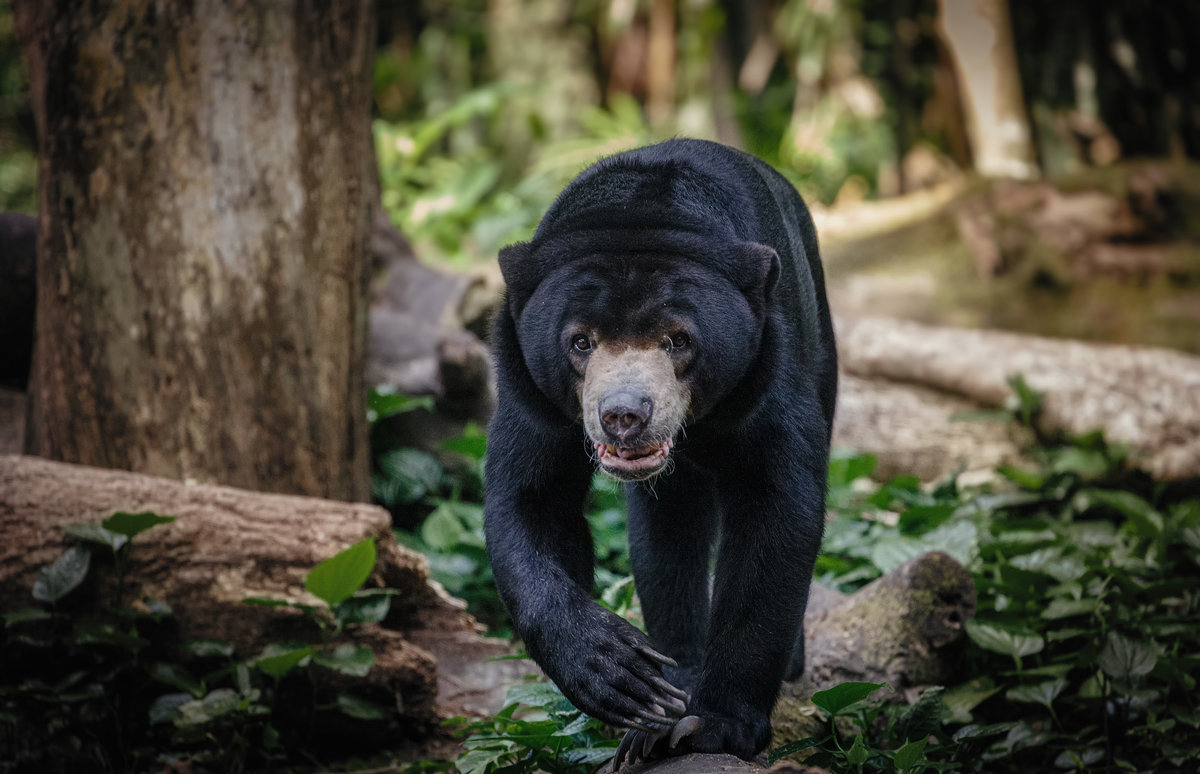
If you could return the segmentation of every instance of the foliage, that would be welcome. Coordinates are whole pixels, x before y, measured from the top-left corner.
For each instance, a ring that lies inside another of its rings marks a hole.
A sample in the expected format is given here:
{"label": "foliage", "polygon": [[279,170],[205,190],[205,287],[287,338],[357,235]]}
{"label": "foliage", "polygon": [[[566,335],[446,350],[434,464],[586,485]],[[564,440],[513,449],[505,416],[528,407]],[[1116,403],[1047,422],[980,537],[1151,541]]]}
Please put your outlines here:
{"label": "foliage", "polygon": [[574,708],[553,684],[542,681],[518,684],[509,689],[505,708],[493,718],[474,720],[455,718],[446,722],[466,736],[464,753],[456,760],[456,770],[462,774],[489,774],[494,771],[509,774],[534,774],[539,771],[554,774],[585,774],[614,755],[618,741],[605,733],[603,724]]}
{"label": "foliage", "polygon": [[[968,624],[968,680],[944,692],[946,726],[924,753],[965,771],[1050,770],[1181,770],[1200,756],[1200,719],[1193,700],[1200,639],[1196,626],[1200,500],[1151,482],[1126,466],[1127,453],[1095,433],[1071,439],[1041,438],[1033,467],[1003,466],[997,473],[1010,484],[964,492],[952,480],[932,489],[922,488],[913,477],[900,477],[878,487],[863,482],[874,461],[864,456],[839,457],[831,464],[830,503],[839,516],[829,524],[818,570],[820,581],[849,591],[929,549],[946,551],[972,570],[979,596],[978,616]],[[1034,421],[1041,398],[1015,379],[1012,414],[1026,421]]]}
{"label": "foliage", "polygon": [[[979,594],[978,617],[967,625],[966,680],[955,686],[929,688],[909,707],[892,698],[867,698],[875,684],[845,684],[812,697],[830,721],[826,736],[796,741],[772,752],[775,758],[805,752],[808,763],[836,772],[905,771],[1181,770],[1200,755],[1200,716],[1191,700],[1200,644],[1196,623],[1200,499],[1152,482],[1128,467],[1128,452],[1095,434],[1059,439],[1034,430],[1033,467],[999,467],[996,482],[973,488],[960,487],[954,477],[931,488],[910,475],[876,485],[868,480],[876,461],[868,455],[834,454],[829,471],[828,506],[833,513],[817,568],[817,581],[849,593],[925,551],[943,550],[971,569]],[[533,771],[519,766],[568,749],[607,756],[612,750],[607,738],[577,739],[574,716],[544,711],[555,690],[544,684],[535,695],[513,694],[542,713],[523,717],[513,702],[494,719],[466,725],[468,754],[457,762],[461,771]],[[602,478],[596,480],[589,514],[597,544],[602,602],[634,614],[624,534],[619,488]],[[429,530],[430,539],[415,541],[439,561],[470,548],[483,561],[479,511],[459,511],[452,522],[443,512]],[[1035,427],[1042,398],[1015,376],[1013,398],[1001,418]],[[483,564],[475,563],[464,576],[485,588]]]}
{"label": "foliage", "polygon": [[[316,566],[306,577],[306,587],[322,604],[308,605],[273,599],[246,600],[252,604],[295,608],[310,617],[324,633],[322,644],[274,643],[252,658],[238,660],[230,643],[200,639],[176,645],[171,609],[165,603],[145,598],[125,607],[121,594],[135,536],[148,529],[173,521],[175,517],[120,512],[98,524],[69,525],[64,531],[79,541],[39,573],[32,594],[42,606],[5,613],[0,645],[0,771],[46,770],[128,771],[179,767],[196,771],[236,771],[313,756],[312,719],[336,713],[355,723],[376,723],[386,715],[383,708],[360,696],[344,691],[325,697],[315,668],[363,678],[375,659],[369,648],[332,641],[345,627],[384,619],[390,599],[388,591],[358,590],[375,565],[374,538],[361,541]],[[96,592],[105,586],[103,577],[88,576],[98,561],[93,554],[112,559],[115,596],[109,606],[95,605]]]}

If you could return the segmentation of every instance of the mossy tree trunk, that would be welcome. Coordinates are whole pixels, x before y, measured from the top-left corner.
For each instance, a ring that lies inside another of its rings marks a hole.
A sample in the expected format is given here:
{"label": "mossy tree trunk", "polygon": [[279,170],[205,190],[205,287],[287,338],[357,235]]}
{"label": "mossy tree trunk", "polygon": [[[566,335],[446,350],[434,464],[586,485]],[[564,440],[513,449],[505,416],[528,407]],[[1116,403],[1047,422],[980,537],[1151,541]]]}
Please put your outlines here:
{"label": "mossy tree trunk", "polygon": [[367,497],[365,387],[366,254],[370,217],[372,4],[348,0],[158,3],[143,0],[101,5],[76,0],[13,0],[15,19],[29,67],[41,142],[38,303],[27,451],[55,459],[243,487],[355,500]]}

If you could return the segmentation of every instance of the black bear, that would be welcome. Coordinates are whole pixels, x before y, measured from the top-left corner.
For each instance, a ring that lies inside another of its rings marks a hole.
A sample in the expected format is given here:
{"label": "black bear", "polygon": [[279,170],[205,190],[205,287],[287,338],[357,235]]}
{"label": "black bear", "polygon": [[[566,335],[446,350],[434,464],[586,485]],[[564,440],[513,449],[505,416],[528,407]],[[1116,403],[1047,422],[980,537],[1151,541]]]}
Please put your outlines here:
{"label": "black bear", "polygon": [[[615,762],[693,751],[731,753],[749,760],[769,744],[771,712],[782,682],[803,671],[803,613],[822,532],[829,443],[836,391],[836,355],[815,231],[804,203],[784,178],[754,156],[712,142],[678,139],[608,157],[586,170],[558,196],[529,242],[505,247],[499,258],[508,293],[492,330],[500,399],[489,430],[485,501],[486,541],[498,588],[529,653],[577,707],[607,723],[628,727]],[[594,548],[582,509],[596,467],[626,482],[631,560],[649,636],[592,601]]]}

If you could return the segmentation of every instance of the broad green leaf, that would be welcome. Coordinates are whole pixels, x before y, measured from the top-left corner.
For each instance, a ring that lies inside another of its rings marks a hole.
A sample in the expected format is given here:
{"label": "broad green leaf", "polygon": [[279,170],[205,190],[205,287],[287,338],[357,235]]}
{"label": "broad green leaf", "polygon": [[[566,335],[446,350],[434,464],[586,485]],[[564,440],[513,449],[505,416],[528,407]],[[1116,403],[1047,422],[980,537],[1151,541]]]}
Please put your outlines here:
{"label": "broad green leaf", "polygon": [[1001,629],[972,619],[965,622],[968,635],[975,644],[985,649],[1018,658],[1038,653],[1045,647],[1044,639],[1039,635],[1031,633],[1016,633]]}
{"label": "broad green leaf", "polygon": [[899,567],[906,562],[919,556],[929,550],[925,543],[916,539],[896,536],[882,539],[876,542],[871,552],[871,560],[881,573],[886,574]]}
{"label": "broad green leaf", "polygon": [[1089,615],[1096,611],[1100,601],[1095,598],[1084,598],[1082,599],[1055,599],[1041,612],[1041,617],[1052,620],[1081,615]]}
{"label": "broad green leaf", "polygon": [[375,566],[376,560],[375,537],[369,537],[351,546],[319,564],[308,573],[305,582],[305,588],[331,606],[339,604],[353,595],[369,577]]}
{"label": "broad green leaf", "polygon": [[1105,454],[1097,450],[1090,450],[1073,447],[1066,447],[1053,453],[1050,466],[1052,471],[1058,473],[1070,473],[1085,479],[1093,479],[1102,475],[1108,471],[1110,464]]}
{"label": "broad green leaf", "polygon": [[339,626],[363,623],[374,623],[384,620],[389,612],[391,599],[397,592],[391,589],[373,589],[357,591],[349,598],[334,607],[334,616]]}
{"label": "broad green leaf", "polygon": [[480,460],[484,458],[486,451],[486,437],[483,431],[477,424],[469,422],[464,430],[462,435],[446,441],[442,444],[442,449],[458,453],[474,460]]}
{"label": "broad green leaf", "polygon": [[41,569],[36,577],[32,591],[33,597],[40,602],[54,603],[80,585],[87,575],[90,563],[90,551],[84,546],[72,545],[51,564]]}
{"label": "broad green leaf", "polygon": [[1029,471],[1008,465],[1001,465],[996,468],[996,472],[1005,478],[1015,483],[1023,489],[1034,491],[1040,491],[1046,484],[1048,478],[1045,474],[1034,471]]}
{"label": "broad green leaf", "polygon": [[372,423],[396,414],[421,409],[433,409],[435,400],[430,396],[412,396],[378,391],[373,389],[369,392],[368,403],[368,420]]}
{"label": "broad green leaf", "polygon": [[949,715],[948,719],[957,722],[969,722],[972,710],[986,700],[1003,689],[994,685],[991,679],[986,677],[976,679],[945,691],[942,697],[943,703]]}
{"label": "broad green leaf", "polygon": [[812,700],[815,705],[832,715],[836,715],[847,707],[866,698],[875,691],[887,685],[886,683],[856,682],[845,682],[829,689],[813,694]]}
{"label": "broad green leaf", "polygon": [[945,691],[942,686],[935,686],[925,690],[913,705],[902,714],[899,723],[900,736],[907,739],[924,739],[935,732],[940,728],[943,709],[943,703],[942,698]]}
{"label": "broad green leaf", "polygon": [[1116,632],[1109,632],[1104,645],[1099,654],[1098,661],[1104,672],[1117,680],[1128,681],[1148,675],[1157,663],[1158,649],[1153,643],[1142,642],[1130,639]]}
{"label": "broad green leaf", "polygon": [[114,532],[96,524],[74,524],[64,526],[63,529],[67,534],[80,540],[108,547],[115,553],[121,549],[128,541],[127,536]]}
{"label": "broad green leaf", "polygon": [[380,720],[386,717],[386,713],[384,709],[373,702],[346,694],[339,694],[336,701],[339,710],[349,716],[361,720]]}
{"label": "broad green leaf", "polygon": [[836,450],[832,455],[829,463],[828,480],[830,487],[846,487],[859,478],[869,477],[874,471],[877,465],[877,458],[870,454],[848,454]]}
{"label": "broad green leaf", "polygon": [[803,739],[794,741],[786,744],[770,752],[768,758],[769,765],[772,765],[779,760],[796,753],[817,746],[821,741],[814,737],[808,737]]}
{"label": "broad green leaf", "polygon": [[1012,688],[1006,694],[1007,698],[1014,701],[1041,704],[1049,709],[1055,700],[1067,686],[1067,680],[1060,678],[1034,685],[1025,685]]}
{"label": "broad green leaf", "polygon": [[374,663],[375,656],[372,650],[364,646],[349,644],[343,644],[334,649],[331,653],[316,653],[313,657],[313,662],[325,667],[343,674],[355,677],[366,677]]}
{"label": "broad green leaf", "polygon": [[1091,506],[1105,507],[1118,512],[1127,517],[1140,536],[1147,538],[1157,537],[1163,531],[1164,521],[1163,516],[1146,501],[1132,492],[1095,489],[1089,489],[1079,493],[1077,499]]}
{"label": "broad green leaf", "polygon": [[913,741],[908,741],[900,748],[896,752],[893,758],[893,762],[896,769],[900,774],[907,774],[913,766],[923,759],[923,754],[927,741],[927,737],[923,736]]}
{"label": "broad green leaf", "polygon": [[407,504],[415,502],[437,489],[441,484],[443,473],[442,467],[434,457],[427,453],[416,449],[402,448],[384,453],[378,457],[377,464],[383,476],[387,479],[388,489],[391,495],[390,502],[394,504]]}
{"label": "broad green leaf", "polygon": [[268,646],[263,653],[254,663],[261,670],[276,679],[280,679],[306,659],[311,657],[317,652],[316,648],[311,646],[282,650]]}
{"label": "broad green leaf", "polygon": [[959,742],[1010,733],[1015,728],[1021,724],[1017,720],[984,725],[970,724],[962,727],[953,734],[952,741]]}
{"label": "broad green leaf", "polygon": [[508,689],[506,696],[506,704],[517,703],[540,708],[552,707],[564,701],[564,696],[553,684],[546,682],[523,682],[515,685]]}
{"label": "broad green leaf", "polygon": [[201,725],[236,711],[240,705],[240,698],[236,692],[227,688],[223,688],[212,691],[203,698],[187,702],[177,707],[178,714],[175,721],[178,726],[184,727],[188,726]]}
{"label": "broad green leaf", "polygon": [[425,520],[420,529],[421,538],[427,546],[438,551],[449,551],[459,544],[466,536],[468,531],[463,523],[449,503],[441,503]]}
{"label": "broad green leaf", "polygon": [[143,532],[155,526],[173,522],[177,518],[173,516],[160,516],[153,512],[142,512],[136,513],[118,512],[101,522],[102,527],[112,532],[123,535],[130,539]]}
{"label": "broad green leaf", "polygon": [[957,505],[947,504],[939,504],[935,505],[916,505],[909,508],[899,515],[898,528],[901,534],[908,536],[920,535],[940,526],[950,518],[957,509]]}
{"label": "broad green leaf", "polygon": [[869,756],[869,752],[864,743],[862,733],[856,735],[853,743],[850,749],[846,751],[846,759],[851,765],[860,766],[864,763]]}

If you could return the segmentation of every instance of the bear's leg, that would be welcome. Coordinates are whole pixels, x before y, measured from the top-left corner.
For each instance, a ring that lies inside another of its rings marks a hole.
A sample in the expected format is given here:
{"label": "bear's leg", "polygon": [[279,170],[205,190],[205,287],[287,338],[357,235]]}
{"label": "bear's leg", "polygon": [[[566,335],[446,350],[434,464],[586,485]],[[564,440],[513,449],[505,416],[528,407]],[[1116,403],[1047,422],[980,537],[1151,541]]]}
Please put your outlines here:
{"label": "bear's leg", "polygon": [[655,647],[678,661],[678,667],[664,669],[666,676],[675,686],[691,693],[703,663],[705,642],[709,625],[710,561],[718,520],[716,494],[711,479],[680,459],[679,468],[652,481],[627,485],[630,552],[636,586],[648,632]]}
{"label": "bear's leg", "polygon": [[729,752],[748,759],[763,749],[770,740],[770,716],[781,684],[795,655],[814,563],[823,528],[823,479],[818,464],[777,453],[775,466],[754,476],[747,471],[722,477],[718,492],[722,508],[721,538],[712,597],[711,618],[703,669],[688,706],[689,716],[677,722],[676,732],[686,727],[686,742],[680,749],[702,752]]}

